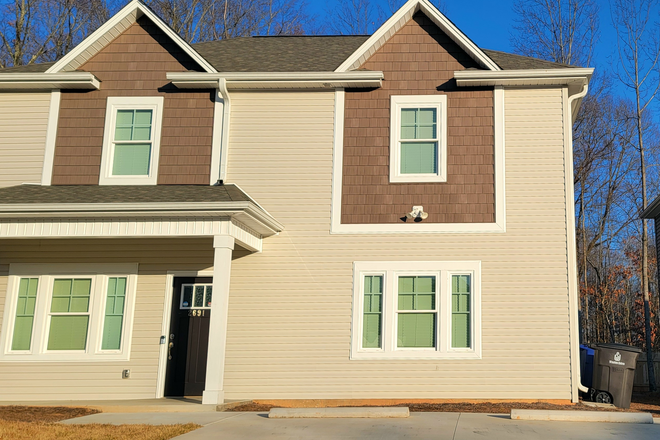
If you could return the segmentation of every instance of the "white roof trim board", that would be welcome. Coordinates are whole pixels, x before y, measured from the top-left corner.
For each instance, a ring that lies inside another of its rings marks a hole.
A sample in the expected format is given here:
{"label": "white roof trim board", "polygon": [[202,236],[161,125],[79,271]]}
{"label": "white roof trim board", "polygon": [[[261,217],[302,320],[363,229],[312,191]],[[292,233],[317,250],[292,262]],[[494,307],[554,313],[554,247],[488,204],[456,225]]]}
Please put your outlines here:
{"label": "white roof trim board", "polygon": [[133,0],[98,29],[83,41],[70,52],[47,70],[46,74],[53,73],[74,71],[94,56],[140,18],[145,15],[180,47],[186,53],[207,72],[213,73],[218,72],[209,63],[155,14],[138,0]]}
{"label": "white roof trim board", "polygon": [[220,79],[225,79],[228,88],[233,90],[240,89],[290,89],[331,88],[377,88],[381,87],[384,76],[383,72],[369,71],[355,71],[353,72],[227,72],[212,74],[197,72],[168,72],[167,77],[176,86],[180,88],[199,88],[203,89],[218,88]]}
{"label": "white roof trim board", "polygon": [[454,77],[459,87],[500,86],[548,86],[555,85],[582,86],[587,84],[593,73],[594,68],[567,68],[563,69],[526,70],[488,71],[472,70],[454,71]]}
{"label": "white roof trim board", "polygon": [[336,72],[343,72],[359,68],[372,55],[381,47],[419,11],[423,13],[429,18],[473,59],[481,66],[486,69],[496,71],[501,70],[499,66],[494,62],[473,42],[464,34],[434,6],[426,0],[409,0],[364,43],[336,69]]}

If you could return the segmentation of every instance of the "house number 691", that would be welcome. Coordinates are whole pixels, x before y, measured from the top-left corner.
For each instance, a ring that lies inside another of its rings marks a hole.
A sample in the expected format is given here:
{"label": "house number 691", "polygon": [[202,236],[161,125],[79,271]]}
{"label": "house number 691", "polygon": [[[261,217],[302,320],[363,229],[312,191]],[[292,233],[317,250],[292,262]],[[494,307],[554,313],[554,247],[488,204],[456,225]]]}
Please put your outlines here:
{"label": "house number 691", "polygon": [[205,316],[205,310],[189,310],[188,316]]}

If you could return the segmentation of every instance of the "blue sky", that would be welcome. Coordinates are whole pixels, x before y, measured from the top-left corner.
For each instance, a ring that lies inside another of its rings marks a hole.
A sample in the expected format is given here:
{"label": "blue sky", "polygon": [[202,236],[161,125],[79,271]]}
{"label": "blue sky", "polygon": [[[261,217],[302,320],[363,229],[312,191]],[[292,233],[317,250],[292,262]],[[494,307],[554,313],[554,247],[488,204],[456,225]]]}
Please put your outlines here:
{"label": "blue sky", "polygon": [[[513,0],[444,0],[444,11],[449,19],[453,21],[460,29],[480,47],[508,52],[513,52],[510,39],[516,17],[513,11]],[[596,48],[595,66],[589,67],[597,67],[609,65],[615,50],[616,36],[611,23],[609,1],[605,0],[598,0],[601,9],[600,14],[600,38]],[[326,9],[336,3],[336,0],[307,0],[310,12],[324,17]],[[381,6],[385,11],[389,11],[387,0],[373,0],[373,2]]]}

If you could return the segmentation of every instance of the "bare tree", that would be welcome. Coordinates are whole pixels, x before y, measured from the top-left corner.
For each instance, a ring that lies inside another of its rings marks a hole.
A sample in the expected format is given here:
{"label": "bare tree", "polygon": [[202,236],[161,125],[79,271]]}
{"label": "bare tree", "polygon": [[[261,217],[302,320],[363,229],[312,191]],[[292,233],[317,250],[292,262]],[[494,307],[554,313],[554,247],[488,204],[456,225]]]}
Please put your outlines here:
{"label": "bare tree", "polygon": [[520,54],[565,64],[587,66],[591,64],[595,44],[599,34],[599,8],[595,0],[516,0],[513,9],[516,16],[516,34],[510,39],[514,48]]}
{"label": "bare tree", "polygon": [[1,67],[16,66],[58,59],[70,50],[89,34],[109,18],[107,2],[103,0],[14,0],[13,3],[5,5],[0,11],[0,18],[3,25],[0,28],[0,63]]}
{"label": "bare tree", "polygon": [[[636,126],[637,135],[631,145],[639,155],[639,174],[641,190],[641,210],[646,209],[648,204],[647,193],[647,171],[645,143],[645,123],[648,117],[647,108],[654,100],[660,87],[660,82],[657,78],[660,54],[659,30],[657,23],[653,23],[652,12],[659,3],[655,0],[615,0],[612,6],[613,16],[613,24],[616,30],[619,65],[617,72],[619,80],[634,96],[634,105],[632,116]],[[641,259],[641,286],[644,305],[644,322],[650,391],[655,391],[651,326],[651,315],[649,299],[648,250],[649,245],[647,220],[642,220]]]}
{"label": "bare tree", "polygon": [[300,0],[254,0],[250,1],[234,0],[148,0],[147,3],[178,33],[187,41],[191,42],[215,40],[256,35],[284,35],[304,33],[304,27],[307,22],[307,16],[305,12],[305,3]]}
{"label": "bare tree", "polygon": [[375,1],[369,0],[338,0],[335,6],[327,9],[327,28],[329,32],[342,35],[368,35],[375,31],[385,20],[385,15],[383,10]]}

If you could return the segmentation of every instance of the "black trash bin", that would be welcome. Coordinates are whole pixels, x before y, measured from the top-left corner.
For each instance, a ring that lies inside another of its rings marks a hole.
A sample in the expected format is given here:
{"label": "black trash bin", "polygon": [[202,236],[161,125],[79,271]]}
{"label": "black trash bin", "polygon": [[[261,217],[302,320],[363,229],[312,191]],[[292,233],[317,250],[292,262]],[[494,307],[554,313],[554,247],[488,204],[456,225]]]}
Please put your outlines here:
{"label": "black trash bin", "polygon": [[622,344],[599,344],[594,346],[595,351],[594,356],[593,387],[593,396],[595,401],[603,403],[611,403],[620,408],[629,408],[631,400],[637,358],[642,349]]}

